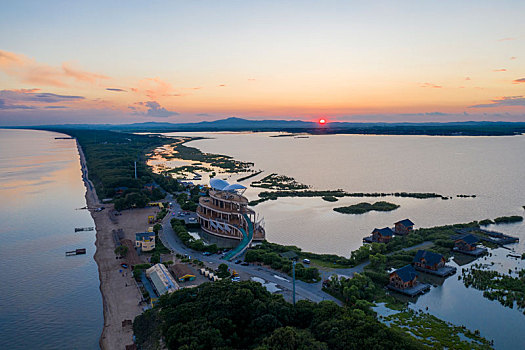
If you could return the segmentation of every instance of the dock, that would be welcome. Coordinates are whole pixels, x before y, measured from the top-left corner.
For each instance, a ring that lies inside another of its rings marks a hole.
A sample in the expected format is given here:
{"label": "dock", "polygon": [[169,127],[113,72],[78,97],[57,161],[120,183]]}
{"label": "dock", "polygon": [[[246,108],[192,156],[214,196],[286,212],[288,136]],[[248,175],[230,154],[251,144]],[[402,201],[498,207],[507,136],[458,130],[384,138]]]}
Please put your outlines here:
{"label": "dock", "polygon": [[391,284],[387,285],[387,288],[393,291],[412,297],[417,296],[417,295],[426,293],[430,288],[430,284],[423,283],[419,283],[415,286],[410,288],[402,289],[396,287],[392,285]]}
{"label": "dock", "polygon": [[445,265],[445,266],[436,270],[427,269],[416,266],[415,267],[416,270],[425,273],[430,274],[441,277],[447,277],[455,274],[457,270],[456,267]]}
{"label": "dock", "polygon": [[461,250],[456,247],[454,247],[453,250],[455,252],[461,253],[467,255],[478,257],[486,253],[487,253],[487,248],[481,248],[479,247],[471,251],[463,250]]}
{"label": "dock", "polygon": [[71,251],[66,251],[65,254],[66,256],[70,256],[81,255],[86,254],[86,248],[82,248]]}
{"label": "dock", "polygon": [[519,242],[519,238],[504,234],[500,232],[487,230],[480,228],[474,227],[469,228],[461,229],[456,230],[457,233],[464,234],[473,234],[480,240],[496,244],[502,246],[506,244],[510,244]]}
{"label": "dock", "polygon": [[94,229],[94,227],[85,227],[81,228],[75,228],[74,230],[75,232],[88,231],[93,231]]}

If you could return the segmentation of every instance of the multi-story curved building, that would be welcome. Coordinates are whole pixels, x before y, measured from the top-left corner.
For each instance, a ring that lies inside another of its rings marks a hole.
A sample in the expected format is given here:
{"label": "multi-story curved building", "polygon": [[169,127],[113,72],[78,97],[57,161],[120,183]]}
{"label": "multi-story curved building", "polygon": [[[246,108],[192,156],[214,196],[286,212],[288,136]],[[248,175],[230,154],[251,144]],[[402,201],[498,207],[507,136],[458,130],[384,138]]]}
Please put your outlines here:
{"label": "multi-story curved building", "polygon": [[213,237],[221,238],[223,243],[229,243],[232,245],[238,244],[239,254],[245,249],[254,241],[261,241],[265,239],[265,231],[261,220],[256,220],[256,214],[252,209],[248,208],[248,199],[242,195],[247,188],[239,184],[230,184],[224,180],[216,179],[211,179],[210,184],[211,188],[209,192],[209,197],[201,197],[197,211],[199,222],[203,231]]}

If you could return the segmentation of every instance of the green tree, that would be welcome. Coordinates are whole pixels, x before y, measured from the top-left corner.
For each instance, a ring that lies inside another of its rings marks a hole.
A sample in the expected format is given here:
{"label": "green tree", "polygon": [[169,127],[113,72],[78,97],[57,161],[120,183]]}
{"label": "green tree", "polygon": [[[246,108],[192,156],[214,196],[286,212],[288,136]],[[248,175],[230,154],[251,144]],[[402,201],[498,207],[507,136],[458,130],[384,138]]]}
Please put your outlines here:
{"label": "green tree", "polygon": [[128,247],[123,245],[120,245],[114,250],[115,254],[122,257],[126,257],[126,256],[128,252]]}

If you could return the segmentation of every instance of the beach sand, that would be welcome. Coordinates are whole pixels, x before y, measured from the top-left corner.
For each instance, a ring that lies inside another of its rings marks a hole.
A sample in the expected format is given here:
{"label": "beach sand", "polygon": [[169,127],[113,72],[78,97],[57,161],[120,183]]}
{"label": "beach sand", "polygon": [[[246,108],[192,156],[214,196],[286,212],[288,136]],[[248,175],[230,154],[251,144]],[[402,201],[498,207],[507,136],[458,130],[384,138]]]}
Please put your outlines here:
{"label": "beach sand", "polygon": [[[106,209],[99,212],[90,210],[96,226],[96,251],[94,258],[98,266],[101,292],[103,301],[104,326],[99,343],[101,348],[105,350],[122,349],[133,343],[132,338],[133,332],[131,326],[122,327],[122,320],[132,320],[143,311],[140,304],[141,294],[133,278],[131,268],[123,269],[120,264],[126,260],[117,259],[114,252],[115,246],[113,235],[113,230],[122,229],[126,238],[134,240],[134,233],[147,231],[147,216],[154,214],[156,210],[152,208],[136,209],[123,211],[121,216],[116,217],[112,215],[113,205],[104,204]],[[88,208],[95,208],[101,206],[94,187],[87,175],[87,171],[84,155],[81,148],[77,142],[82,168],[82,175],[86,188],[86,199]]]}

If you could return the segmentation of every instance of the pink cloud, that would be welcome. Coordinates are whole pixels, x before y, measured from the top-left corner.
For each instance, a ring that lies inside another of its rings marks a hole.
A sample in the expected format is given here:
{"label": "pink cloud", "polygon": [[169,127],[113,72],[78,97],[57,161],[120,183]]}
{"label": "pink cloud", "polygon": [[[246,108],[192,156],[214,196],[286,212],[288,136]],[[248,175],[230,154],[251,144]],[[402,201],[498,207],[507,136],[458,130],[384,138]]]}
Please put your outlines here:
{"label": "pink cloud", "polygon": [[108,77],[101,75],[76,69],[65,63],[60,67],[57,67],[37,62],[33,59],[27,57],[23,55],[1,50],[0,51],[0,70],[10,76],[17,78],[22,82],[38,85],[61,87],[65,87],[70,86],[72,80],[77,82],[94,83],[100,79],[108,79]]}
{"label": "pink cloud", "polygon": [[513,84],[516,84],[525,83],[525,78],[519,78],[521,79],[517,79],[513,81]]}
{"label": "pink cloud", "polygon": [[442,88],[442,86],[431,83],[425,82],[427,83],[422,83],[420,86],[420,87],[425,88]]}
{"label": "pink cloud", "polygon": [[508,70],[506,69],[496,69],[492,71],[496,72],[505,72]]}

